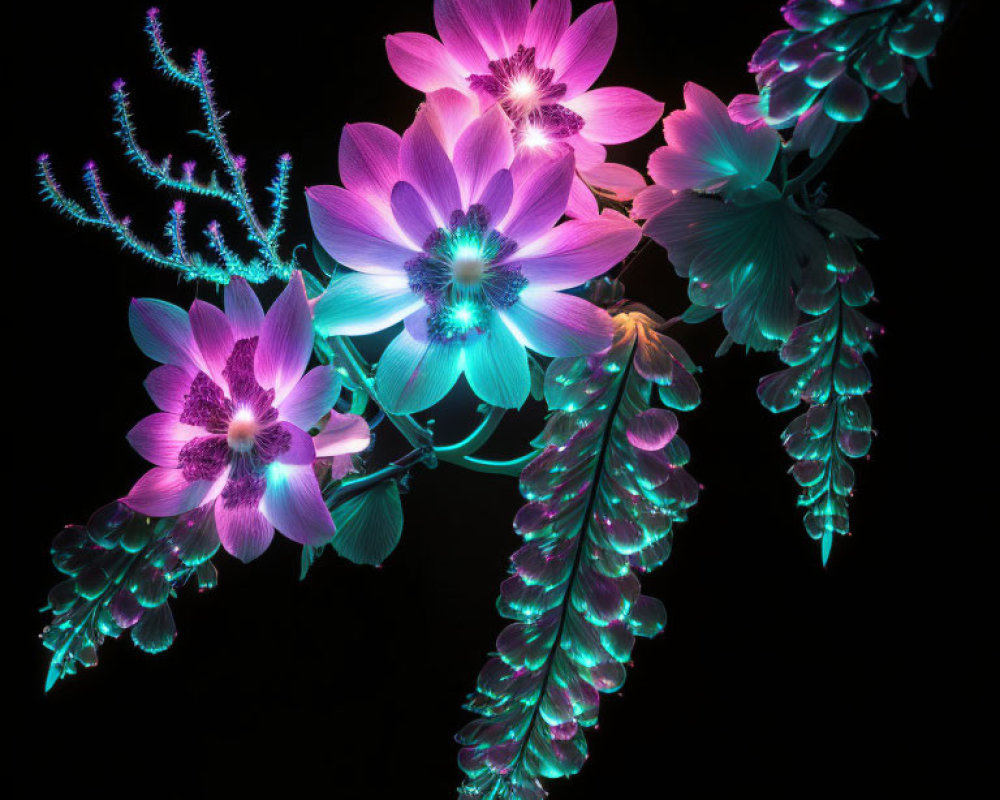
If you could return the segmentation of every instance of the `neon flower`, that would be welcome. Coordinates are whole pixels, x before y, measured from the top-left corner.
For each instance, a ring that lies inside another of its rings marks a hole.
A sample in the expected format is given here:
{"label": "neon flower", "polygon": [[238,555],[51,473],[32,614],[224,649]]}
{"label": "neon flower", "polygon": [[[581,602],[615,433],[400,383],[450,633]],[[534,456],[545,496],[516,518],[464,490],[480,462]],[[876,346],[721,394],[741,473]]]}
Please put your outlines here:
{"label": "neon flower", "polygon": [[[130,309],[130,328],[143,353],[163,364],[152,371],[145,386],[161,411],[140,421],[127,436],[138,453],[154,464],[122,501],[133,510],[154,517],[174,516],[214,503],[214,520],[222,547],[245,562],[257,557],[269,546],[275,528],[296,542],[315,546],[329,541],[335,530],[314,472],[314,461],[363,450],[369,439],[367,425],[359,416],[348,420],[330,410],[340,393],[340,380],[331,366],[321,366],[305,372],[313,346],[312,317],[301,276],[297,273],[266,314],[246,282],[236,277],[225,288],[225,311],[196,299],[188,313],[170,303],[148,299],[134,300]],[[308,434],[330,412],[331,418],[316,437]]]}
{"label": "neon flower", "polygon": [[597,352],[609,346],[614,328],[607,313],[576,296],[560,293],[601,274],[629,253],[641,237],[637,225],[610,210],[600,216],[556,224],[565,211],[574,171],[573,152],[566,146],[553,158],[516,151],[506,116],[496,105],[480,116],[472,100],[452,89],[432,93],[402,138],[382,126],[367,124],[346,126],[340,144],[340,172],[345,188],[318,185],[306,191],[314,232],[331,257],[355,271],[335,279],[315,306],[316,328],[327,335],[371,334],[405,319],[405,327],[380,358],[376,380],[380,399],[392,413],[409,413],[430,407],[448,393],[463,371],[474,393],[492,405],[516,409],[526,400],[530,382],[525,346],[548,357]]}
{"label": "neon flower", "polygon": [[530,0],[497,0],[485,4],[468,0],[434,0],[434,16],[440,40],[421,33],[400,33],[386,38],[387,53],[393,69],[404,82],[426,93],[449,86],[477,99],[483,109],[498,103],[512,122],[517,146],[543,149],[562,141],[575,149],[577,168],[586,182],[576,189],[571,211],[576,217],[596,214],[596,206],[582,191],[588,184],[617,199],[629,200],[644,184],[637,172],[619,164],[605,164],[605,145],[628,142],[646,133],[662,115],[663,104],[636,90],[624,87],[590,88],[606,66],[617,36],[617,17],[612,1],[592,6],[571,24],[571,0],[540,0],[531,7]]}
{"label": "neon flower", "polygon": [[648,170],[655,183],[636,196],[632,217],[646,220],[642,231],[665,248],[678,274],[689,279],[688,294],[693,304],[709,315],[715,310],[723,310],[723,321],[732,341],[760,350],[775,349],[792,333],[799,316],[794,293],[801,280],[803,265],[817,253],[824,253],[822,237],[799,209],[767,181],[780,145],[779,135],[768,127],[751,128],[732,121],[725,106],[713,93],[691,82],[685,86],[686,110],[673,112],[663,121],[667,144],[652,153]]}

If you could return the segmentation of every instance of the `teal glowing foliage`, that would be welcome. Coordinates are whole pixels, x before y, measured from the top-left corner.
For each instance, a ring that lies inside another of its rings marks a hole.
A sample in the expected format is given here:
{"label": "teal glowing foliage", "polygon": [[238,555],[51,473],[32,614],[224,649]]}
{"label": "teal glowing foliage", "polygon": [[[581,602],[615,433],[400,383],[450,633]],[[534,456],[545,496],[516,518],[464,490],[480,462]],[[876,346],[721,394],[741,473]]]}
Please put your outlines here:
{"label": "teal glowing foliage", "polygon": [[40,635],[44,646],[54,652],[46,681],[46,692],[61,678],[74,674],[79,666],[92,667],[98,663],[98,649],[107,637],[116,638],[129,628],[134,645],[147,652],[158,653],[169,647],[177,633],[168,601],[182,585],[194,578],[200,590],[215,588],[218,573],[210,560],[220,545],[210,509],[198,509],[176,518],[152,519],[134,513],[116,501],[96,511],[85,526],[69,525],[54,538],[51,550],[54,566],[67,577],[49,591],[47,608],[54,616]]}
{"label": "teal glowing foliage", "polygon": [[189,248],[184,238],[185,204],[179,198],[173,202],[164,232],[170,248],[165,251],[139,237],[127,216],[118,216],[113,210],[95,162],[86,163],[83,176],[90,203],[89,210],[67,196],[56,179],[48,155],[38,157],[38,175],[42,196],[63,214],[80,223],[108,229],[125,248],[160,267],[176,270],[186,279],[226,284],[236,274],[255,284],[277,277],[286,281],[297,266],[294,252],[287,261],[278,253],[288,199],[291,158],[287,153],[278,158],[275,175],[267,188],[270,194],[270,223],[264,224],[258,215],[246,183],[246,158],[231,151],[223,124],[225,113],[219,110],[205,53],[199,49],[193,54],[190,67],[182,68],[175,62],[162,34],[157,8],[148,11],[146,31],[158,70],[172,81],[197,93],[205,129],[192,132],[209,143],[225,177],[221,180],[214,170],[206,182],[195,178],[196,162],[185,162],[177,174],[169,155],[157,162],[139,145],[124,80],[114,82],[112,96],[116,133],[129,159],[157,186],[181,195],[220,201],[233,208],[248,240],[257,252],[256,258],[244,259],[228,246],[218,222],[212,220],[204,230],[210,254],[204,255]]}
{"label": "teal glowing foliage", "polygon": [[[642,595],[636,573],[661,565],[670,553],[674,523],[683,521],[698,495],[699,487],[684,469],[690,453],[677,434],[677,418],[669,408],[689,409],[700,399],[689,359],[677,343],[654,329],[661,322],[643,307],[633,306],[616,316],[616,339],[606,355],[556,359],[549,365],[545,382],[545,397],[554,411],[538,441],[545,448],[521,473],[521,490],[528,503],[516,514],[515,530],[526,542],[512,557],[512,576],[503,583],[497,605],[502,616],[515,620],[497,637],[497,653],[484,667],[466,707],[480,716],[461,731],[459,764],[467,775],[459,796],[535,800],[546,796],[540,779],[569,776],[580,770],[587,753],[584,729],[596,725],[600,693],[619,690],[636,636],[653,636],[665,627],[666,613],[661,601]],[[654,385],[667,408],[651,408]]]}
{"label": "teal glowing foliage", "polygon": [[770,126],[783,127],[795,124],[806,113],[815,108],[837,123],[856,123],[865,118],[873,94],[896,104],[905,104],[908,86],[918,74],[928,83],[927,59],[935,49],[950,4],[944,0],[791,0],[781,10],[790,28],[777,31],[766,38],[749,61],[759,88],[759,102],[743,97],[738,105],[763,118]]}
{"label": "teal glowing foliage", "polygon": [[789,367],[762,379],[757,391],[763,405],[775,413],[793,409],[803,401],[809,408],[793,420],[783,432],[784,448],[796,462],[790,471],[802,490],[799,502],[806,510],[804,522],[809,535],[820,542],[823,564],[827,562],[835,535],[849,534],[848,499],[853,491],[855,475],[849,461],[868,455],[872,434],[870,411],[864,397],[871,387],[871,378],[863,357],[872,351],[871,338],[880,329],[859,310],[873,297],[873,287],[866,268],[857,260],[858,239],[874,236],[844,213],[827,209],[818,211],[814,219],[828,230],[826,262],[808,269],[796,303],[811,318],[798,326],[782,347],[780,357]]}

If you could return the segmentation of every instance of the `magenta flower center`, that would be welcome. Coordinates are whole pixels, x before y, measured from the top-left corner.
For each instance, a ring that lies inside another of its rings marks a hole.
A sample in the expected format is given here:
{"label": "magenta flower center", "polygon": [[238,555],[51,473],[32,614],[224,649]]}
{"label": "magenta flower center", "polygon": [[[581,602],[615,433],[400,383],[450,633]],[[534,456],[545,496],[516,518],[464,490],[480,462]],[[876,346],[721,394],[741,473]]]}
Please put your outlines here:
{"label": "magenta flower center", "polygon": [[205,373],[197,373],[185,398],[179,421],[203,428],[206,435],[195,437],[183,446],[179,454],[179,465],[186,480],[216,480],[228,468],[228,479],[220,497],[226,506],[257,504],[266,488],[266,467],[291,448],[291,434],[278,422],[278,411],[274,407],[274,389],[264,390],[257,381],[254,371],[254,357],[258,340],[254,337],[236,342],[223,370],[223,377],[228,385],[228,394]]}
{"label": "magenta flower center", "polygon": [[532,146],[544,145],[553,140],[567,138],[579,132],[584,127],[584,118],[557,102],[565,96],[567,88],[564,83],[554,83],[554,72],[552,68],[540,69],[535,62],[535,47],[527,48],[522,44],[512,56],[491,61],[488,66],[490,73],[483,75],[470,75],[468,79],[472,89],[498,101],[513,123],[518,142]]}
{"label": "magenta flower center", "polygon": [[506,261],[517,249],[517,243],[490,227],[489,211],[483,205],[473,204],[467,212],[455,211],[452,215],[447,229],[439,229],[429,236],[423,247],[423,252],[405,264],[410,290],[423,296],[429,310],[428,328],[431,338],[437,341],[460,339],[484,331],[494,310],[511,307],[527,284],[519,265]]}

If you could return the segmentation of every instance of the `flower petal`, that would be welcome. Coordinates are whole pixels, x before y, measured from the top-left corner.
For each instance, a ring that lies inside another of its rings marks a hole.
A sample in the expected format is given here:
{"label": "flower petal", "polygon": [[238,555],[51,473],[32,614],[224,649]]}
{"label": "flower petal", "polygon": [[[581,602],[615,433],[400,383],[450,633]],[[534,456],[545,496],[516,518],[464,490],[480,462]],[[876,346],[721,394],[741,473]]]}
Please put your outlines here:
{"label": "flower petal", "polygon": [[464,77],[467,73],[447,50],[441,42],[425,34],[408,32],[387,36],[386,41],[386,50],[391,67],[403,82],[421,91],[428,93],[445,87],[462,86]]}
{"label": "flower petal", "polygon": [[309,306],[301,273],[296,272],[266,314],[254,358],[255,375],[261,386],[266,389],[275,388],[275,402],[279,404],[302,376],[311,354],[313,345],[312,313]]}
{"label": "flower petal", "polygon": [[469,13],[458,0],[434,0],[434,17],[436,29],[445,47],[468,73],[484,73],[490,60],[469,20]]}
{"label": "flower petal", "polygon": [[600,213],[597,201],[592,191],[579,176],[575,174],[567,204],[566,215],[572,218],[583,219],[598,217]]}
{"label": "flower petal", "polygon": [[279,422],[278,425],[291,437],[288,449],[278,454],[274,461],[284,465],[311,465],[315,459],[316,455],[312,439],[307,432],[298,426],[288,422]]}
{"label": "flower petal", "polygon": [[333,410],[325,426],[313,439],[317,458],[329,457],[360,452],[368,447],[371,438],[369,425],[361,416],[354,414],[342,414]]}
{"label": "flower petal", "polygon": [[523,246],[552,227],[565,212],[574,173],[574,161],[571,153],[567,153],[558,159],[543,165],[534,172],[520,185],[515,185],[515,193],[511,208],[500,227],[503,233]]}
{"label": "flower petal", "polygon": [[313,186],[306,190],[308,207],[313,230],[322,247],[337,261],[353,269],[374,274],[402,273],[404,264],[416,251],[406,244],[391,214],[384,215],[364,199],[340,187],[332,186]]}
{"label": "flower petal", "polygon": [[614,324],[607,312],[576,296],[530,287],[522,292],[517,303],[499,314],[520,341],[527,347],[543,355],[555,357],[576,356],[598,352],[610,346],[614,331]]}
{"label": "flower petal", "polygon": [[227,508],[224,502],[217,501],[214,508],[216,526],[221,544],[225,550],[245,563],[252,561],[266,551],[273,538],[274,528],[258,509],[256,504],[237,504]]}
{"label": "flower petal", "polygon": [[182,423],[176,414],[163,412],[150,415],[142,419],[131,429],[126,438],[139,455],[148,461],[158,466],[174,468],[178,466],[178,456],[182,447],[193,438],[204,435],[205,431],[199,427]]}
{"label": "flower petal", "polygon": [[453,212],[461,208],[461,195],[453,166],[425,114],[420,112],[413,124],[404,132],[400,154],[401,178],[413,184],[427,201],[438,226],[444,227]]}
{"label": "flower petal", "polygon": [[617,34],[617,19],[613,2],[605,2],[591,7],[572,23],[555,48],[551,64],[555,71],[555,81],[567,84],[567,98],[575,97],[588,89],[602,72],[610,57]]}
{"label": "flower petal", "polygon": [[524,41],[526,47],[534,46],[536,50],[536,63],[543,68],[548,66],[557,44],[569,26],[571,17],[571,0],[538,0],[532,10],[525,30]]}
{"label": "flower petal", "polygon": [[317,300],[314,311],[316,329],[326,335],[360,335],[374,333],[394,324],[423,306],[424,299],[409,289],[407,279],[404,275],[369,275],[358,273],[347,273],[333,279],[324,293]]}
{"label": "flower petal", "polygon": [[227,315],[219,308],[207,302],[196,299],[190,308],[189,317],[193,335],[208,369],[208,375],[218,384],[224,384],[223,370],[232,351],[235,340],[232,328]]}
{"label": "flower petal", "polygon": [[162,300],[146,298],[132,300],[129,310],[129,326],[134,339],[142,352],[155,361],[172,364],[193,372],[205,371],[206,367],[194,339],[188,315],[183,309]]}
{"label": "flower petal", "polygon": [[465,208],[477,199],[497,171],[509,167],[513,159],[514,149],[509,120],[499,105],[494,105],[479,118],[467,127],[456,144],[453,162],[461,191],[462,201]]}
{"label": "flower petal", "polygon": [[232,329],[234,337],[238,340],[259,335],[264,318],[264,312],[256,295],[244,278],[236,276],[231,279],[224,289],[224,308]]}
{"label": "flower petal", "polygon": [[275,528],[286,537],[301,544],[314,546],[327,543],[334,533],[334,523],[322,497],[316,476],[311,465],[300,465],[273,464],[268,468],[267,484],[260,506],[260,511]]}
{"label": "flower petal", "polygon": [[333,366],[323,365],[314,368],[306,373],[278,406],[279,418],[303,429],[307,430],[317,424],[321,417],[331,409],[339,397],[341,385],[340,379]]}
{"label": "flower petal", "polygon": [[618,144],[633,140],[645,134],[659,121],[663,114],[664,104],[637,90],[625,87],[604,87],[586,92],[566,102],[566,106],[582,116],[586,122],[581,134],[586,138],[604,144]]}
{"label": "flower petal", "polygon": [[653,184],[645,188],[634,197],[632,208],[632,219],[648,219],[664,209],[676,196],[674,191],[658,184]]}
{"label": "flower petal", "polygon": [[507,213],[513,198],[514,183],[509,169],[502,169],[493,175],[484,188],[480,196],[474,200],[487,208],[491,220],[501,220]]}
{"label": "flower petal", "polygon": [[530,373],[524,347],[501,320],[494,317],[485,333],[469,338],[465,345],[465,374],[470,386],[477,396],[490,405],[506,408],[520,408],[527,398],[530,388]]}
{"label": "flower petal", "polygon": [[455,89],[445,88],[428,94],[421,110],[450,159],[453,154],[457,140],[469,124],[479,116],[478,103],[471,97]]}
{"label": "flower petal", "polygon": [[461,372],[461,349],[459,345],[417,340],[408,329],[404,329],[388,346],[379,360],[376,375],[376,385],[379,397],[387,411],[398,414],[412,413],[426,409],[438,402],[452,389]]}
{"label": "flower petal", "polygon": [[511,257],[521,266],[523,275],[529,280],[529,288],[565,289],[580,285],[604,272],[627,256],[638,243],[642,234],[638,226],[622,217],[601,216],[584,220],[569,220],[550,230]]}
{"label": "flower petal", "polygon": [[436,230],[437,226],[422,196],[413,185],[405,181],[398,181],[391,190],[391,206],[393,215],[397,223],[415,247],[421,248],[431,233]]}
{"label": "flower petal", "polygon": [[191,510],[207,499],[214,482],[209,480],[186,481],[181,470],[157,466],[145,473],[136,483],[128,495],[121,499],[122,503],[139,513],[154,517],[174,516]]}
{"label": "flower petal", "polygon": [[641,173],[625,165],[611,162],[600,164],[580,172],[588,183],[603,194],[608,195],[621,202],[625,202],[632,199],[641,191],[646,188],[647,184]]}
{"label": "flower petal", "polygon": [[363,197],[377,207],[384,206],[388,203],[392,188],[398,179],[398,157],[401,140],[397,133],[383,126],[371,123],[345,124],[341,137],[339,149],[339,167],[341,182],[346,189]]}
{"label": "flower petal", "polygon": [[149,374],[144,385],[154,403],[163,411],[180,414],[184,406],[184,398],[190,389],[193,377],[183,369],[174,365],[165,364],[154,368]]}

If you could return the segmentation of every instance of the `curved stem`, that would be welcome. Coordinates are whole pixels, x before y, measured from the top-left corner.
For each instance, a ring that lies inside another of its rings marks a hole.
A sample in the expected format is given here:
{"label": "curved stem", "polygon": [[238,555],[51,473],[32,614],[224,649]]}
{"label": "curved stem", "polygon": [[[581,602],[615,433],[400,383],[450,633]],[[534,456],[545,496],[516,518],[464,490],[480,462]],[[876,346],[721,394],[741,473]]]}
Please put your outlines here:
{"label": "curved stem", "polygon": [[810,163],[801,173],[785,184],[783,195],[787,197],[792,195],[801,188],[805,188],[807,183],[819,174],[842,143],[850,130],[850,126],[841,124],[831,141],[821,155]]}

